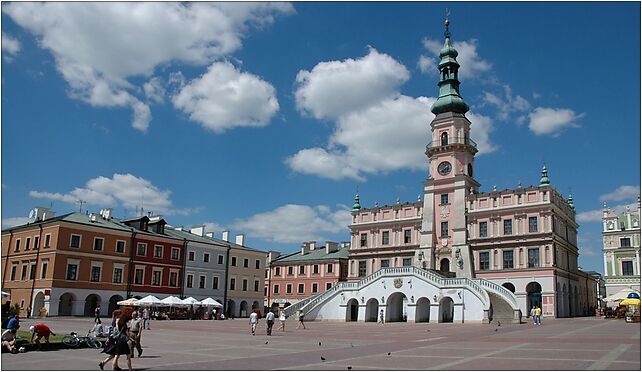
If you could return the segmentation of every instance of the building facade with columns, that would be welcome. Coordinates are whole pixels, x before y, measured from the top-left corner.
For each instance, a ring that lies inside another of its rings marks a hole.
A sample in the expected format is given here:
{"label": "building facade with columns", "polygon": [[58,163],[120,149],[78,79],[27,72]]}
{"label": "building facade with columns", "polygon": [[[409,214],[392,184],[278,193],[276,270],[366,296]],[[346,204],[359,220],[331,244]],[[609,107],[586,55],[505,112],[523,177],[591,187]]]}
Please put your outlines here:
{"label": "building facade with columns", "polygon": [[640,199],[638,196],[638,203],[636,208],[627,207],[622,213],[618,214],[612,209],[608,208],[605,202],[603,212],[603,250],[606,296],[614,294],[625,288],[633,288],[640,292]]}

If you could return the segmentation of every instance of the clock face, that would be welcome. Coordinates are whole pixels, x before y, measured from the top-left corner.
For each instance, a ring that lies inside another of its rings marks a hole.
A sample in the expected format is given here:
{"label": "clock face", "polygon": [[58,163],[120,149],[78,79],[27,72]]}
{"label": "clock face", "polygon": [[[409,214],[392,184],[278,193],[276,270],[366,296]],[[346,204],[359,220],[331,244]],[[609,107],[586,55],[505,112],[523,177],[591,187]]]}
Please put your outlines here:
{"label": "clock face", "polygon": [[446,161],[442,162],[438,165],[438,172],[443,176],[448,175],[451,171],[452,167],[450,163]]}

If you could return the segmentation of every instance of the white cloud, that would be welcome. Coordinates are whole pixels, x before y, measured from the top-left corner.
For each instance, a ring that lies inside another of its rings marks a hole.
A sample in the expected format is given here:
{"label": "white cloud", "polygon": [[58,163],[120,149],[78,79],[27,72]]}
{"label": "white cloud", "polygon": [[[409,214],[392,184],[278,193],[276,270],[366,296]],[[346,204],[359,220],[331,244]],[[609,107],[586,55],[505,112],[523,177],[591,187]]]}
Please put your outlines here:
{"label": "white cloud", "polygon": [[5,61],[10,62],[15,55],[21,50],[21,45],[19,41],[3,31],[1,34],[1,50]]}
{"label": "white cloud", "polygon": [[513,95],[511,87],[507,85],[503,85],[503,97],[493,93],[484,90],[483,101],[494,106],[499,110],[497,117],[501,120],[508,120],[511,113],[516,112],[523,112],[528,111],[531,107],[530,103],[525,99],[519,95]]}
{"label": "white cloud", "polygon": [[[460,79],[473,79],[485,75],[481,73],[491,70],[492,64],[480,57],[477,51],[478,43],[477,39],[471,39],[467,41],[456,41],[452,44],[458,53],[457,61],[460,65],[459,73]],[[438,73],[437,67],[439,62],[438,58],[440,51],[443,47],[443,42],[427,38],[423,39],[423,45],[426,50],[432,54],[432,57],[421,55],[418,62],[420,69],[423,73],[427,73],[437,75]]]}
{"label": "white cloud", "polygon": [[1,224],[3,229],[26,224],[27,223],[31,220],[27,217],[11,217],[9,218],[3,218]]}
{"label": "white cloud", "polygon": [[163,103],[165,95],[165,89],[162,83],[162,79],[158,77],[154,77],[143,84],[143,89],[144,93],[148,100],[157,103]]}
{"label": "white cloud", "polygon": [[114,207],[118,205],[130,209],[144,207],[148,211],[160,214],[177,215],[186,215],[192,213],[194,209],[174,209],[170,197],[171,191],[161,190],[146,179],[129,174],[114,174],[112,178],[100,176],[86,182],[85,187],[77,188],[66,194],[36,191],[30,191],[29,195],[34,198],[40,198],[60,201],[73,204],[82,199],[86,204],[101,207]]}
{"label": "white cloud", "polygon": [[190,119],[197,122],[207,129],[219,133],[231,128],[242,126],[262,127],[268,124],[271,117],[278,111],[279,107],[274,87],[257,76],[237,70],[233,65],[227,62],[213,63],[204,75],[186,84],[172,99],[175,107],[182,110],[189,115]]}
{"label": "white cloud", "polygon": [[471,139],[477,143],[477,148],[479,151],[477,155],[491,153],[497,150],[499,147],[491,142],[490,135],[494,130],[493,122],[489,117],[473,113],[468,113],[467,116],[471,122],[470,133]]}
{"label": "white cloud", "polygon": [[575,122],[584,116],[584,114],[576,114],[572,109],[562,109],[538,107],[528,115],[530,120],[529,125],[530,130],[537,135],[551,135],[555,136],[559,135],[562,130],[566,128],[580,127]]}
{"label": "white cloud", "polygon": [[362,109],[387,98],[398,96],[398,88],[409,79],[410,75],[407,69],[401,64],[388,55],[380,53],[371,47],[369,53],[364,57],[357,59],[347,59],[343,61],[332,61],[319,63],[310,71],[302,70],[297,74],[295,92],[297,108],[304,113],[309,114],[318,119],[327,118],[335,118],[350,112]]}
{"label": "white cloud", "polygon": [[619,187],[615,190],[613,192],[602,195],[599,198],[600,201],[616,201],[629,200],[636,199],[640,194],[640,186],[623,185]]}
{"label": "white cloud", "polygon": [[[597,209],[578,213],[576,216],[576,220],[580,222],[601,222],[603,215],[603,209]],[[609,207],[609,209],[614,209],[617,215],[626,210],[626,206],[633,210],[636,206],[636,203],[631,203],[627,204],[623,204],[617,205],[613,207]]]}
{"label": "white cloud", "polygon": [[351,219],[350,212],[343,207],[333,210],[327,206],[311,206],[292,204],[288,204],[270,211],[256,214],[246,219],[238,220],[233,224],[233,228],[246,232],[251,236],[277,243],[298,243],[315,240],[322,241],[333,235],[346,232]]}
{"label": "white cloud", "polygon": [[241,48],[243,38],[252,27],[259,28],[271,24],[276,14],[287,14],[293,12],[292,5],[285,3],[210,3],[144,2],[133,3],[115,2],[72,3],[62,2],[12,2],[2,8],[16,23],[32,32],[38,39],[41,47],[51,51],[55,58],[58,69],[71,88],[70,95],[94,106],[113,107],[130,107],[134,110],[133,127],[145,131],[151,119],[151,111],[135,94],[136,89],[128,79],[139,76],[150,76],[158,66],[176,62],[198,65],[208,64]]}

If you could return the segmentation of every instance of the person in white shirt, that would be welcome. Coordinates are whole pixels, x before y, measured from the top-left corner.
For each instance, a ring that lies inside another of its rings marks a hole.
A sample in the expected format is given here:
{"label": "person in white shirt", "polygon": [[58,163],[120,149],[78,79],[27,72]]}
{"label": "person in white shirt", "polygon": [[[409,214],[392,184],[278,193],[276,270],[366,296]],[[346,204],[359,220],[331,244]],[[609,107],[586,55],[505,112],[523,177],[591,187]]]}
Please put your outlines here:
{"label": "person in white shirt", "polygon": [[252,335],[255,335],[256,329],[256,327],[258,323],[258,314],[254,311],[251,312],[249,319],[249,323],[251,326],[251,331]]}
{"label": "person in white shirt", "polygon": [[281,327],[279,328],[284,332],[285,332],[286,318],[285,313],[282,309],[280,312],[279,318]]}
{"label": "person in white shirt", "polygon": [[275,316],[275,315],[271,308],[268,313],[266,315],[267,331],[267,335],[270,336],[271,336],[272,330],[274,324]]}

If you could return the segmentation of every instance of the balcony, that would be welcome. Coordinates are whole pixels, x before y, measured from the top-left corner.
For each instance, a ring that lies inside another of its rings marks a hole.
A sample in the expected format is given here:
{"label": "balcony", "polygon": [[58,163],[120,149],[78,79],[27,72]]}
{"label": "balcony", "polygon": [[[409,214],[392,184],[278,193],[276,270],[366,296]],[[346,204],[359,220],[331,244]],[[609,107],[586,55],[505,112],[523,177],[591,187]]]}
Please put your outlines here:
{"label": "balcony", "polygon": [[447,141],[441,140],[433,141],[426,146],[426,154],[431,155],[429,154],[433,152],[438,149],[446,149],[450,147],[461,146],[468,146],[473,148],[475,153],[477,150],[477,144],[472,139],[465,137],[450,137]]}

